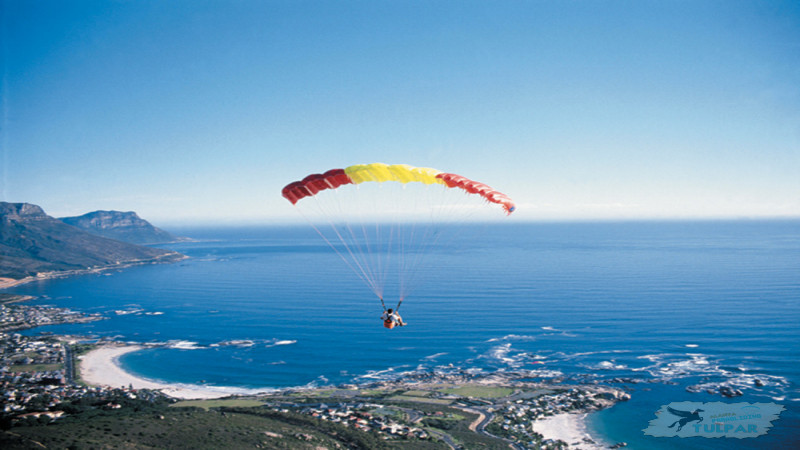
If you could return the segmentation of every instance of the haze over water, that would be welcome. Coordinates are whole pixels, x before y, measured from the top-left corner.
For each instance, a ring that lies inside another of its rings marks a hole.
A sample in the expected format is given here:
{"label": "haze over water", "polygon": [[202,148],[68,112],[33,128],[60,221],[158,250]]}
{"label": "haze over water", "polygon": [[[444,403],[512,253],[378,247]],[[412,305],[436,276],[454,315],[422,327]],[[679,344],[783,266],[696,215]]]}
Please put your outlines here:
{"label": "haze over water", "polygon": [[[122,362],[127,369],[145,377],[174,383],[205,384],[247,389],[361,383],[398,377],[407,372],[453,372],[463,369],[498,371],[528,370],[533,378],[564,378],[568,382],[606,382],[631,389],[632,400],[595,415],[591,425],[610,442],[627,441],[631,448],[763,448],[798,445],[800,432],[800,324],[800,221],[742,221],[734,222],[652,222],[489,225],[475,238],[451,241],[428,250],[425,278],[400,309],[410,326],[389,331],[380,324],[381,302],[309,227],[200,229],[174,230],[197,241],[168,245],[191,258],[178,264],[143,266],[112,273],[37,282],[8,291],[37,296],[36,303],[65,306],[88,313],[102,312],[109,320],[31,330],[115,338],[122,341],[170,343],[162,347],[126,355]],[[786,408],[767,435],[755,439],[655,438],[641,433],[661,406],[675,401],[776,402]],[[724,383],[745,393],[734,400],[705,392]]]}

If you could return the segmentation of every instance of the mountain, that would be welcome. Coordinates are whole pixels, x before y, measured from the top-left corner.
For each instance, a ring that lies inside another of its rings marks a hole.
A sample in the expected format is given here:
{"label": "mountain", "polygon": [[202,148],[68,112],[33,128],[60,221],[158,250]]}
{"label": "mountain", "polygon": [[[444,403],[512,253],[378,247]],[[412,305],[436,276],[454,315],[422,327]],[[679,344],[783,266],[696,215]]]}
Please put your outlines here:
{"label": "mountain", "polygon": [[179,239],[171,234],[154,226],[142,219],[134,212],[104,211],[96,211],[81,216],[60,218],[63,222],[93,234],[116,240],[137,244],[155,244],[175,241]]}
{"label": "mountain", "polygon": [[19,279],[47,272],[55,272],[114,267],[152,262],[168,262],[182,259],[183,255],[170,251],[141,246],[97,236],[67,224],[46,214],[39,206],[25,203],[14,203],[0,202],[0,277]]}

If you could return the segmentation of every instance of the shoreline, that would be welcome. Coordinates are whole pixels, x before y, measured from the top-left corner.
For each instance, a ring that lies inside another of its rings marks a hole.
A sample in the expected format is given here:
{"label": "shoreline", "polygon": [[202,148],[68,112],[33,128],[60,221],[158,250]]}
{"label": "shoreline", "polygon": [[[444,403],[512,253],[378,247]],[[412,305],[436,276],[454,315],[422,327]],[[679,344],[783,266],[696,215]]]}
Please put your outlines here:
{"label": "shoreline", "polygon": [[[146,379],[126,371],[120,364],[120,358],[124,355],[149,348],[142,345],[120,344],[107,344],[94,349],[78,358],[78,371],[83,382],[89,385],[116,388],[127,388],[156,390],[172,398],[183,400],[207,400],[241,396],[253,396],[275,394],[280,390],[253,389],[167,383]],[[573,413],[562,413],[536,420],[533,424],[533,430],[548,439],[564,441],[572,447],[574,443],[584,449],[600,449],[604,448],[602,439],[589,433],[586,421],[589,412],[584,411]],[[472,425],[476,426],[485,418],[480,416]],[[297,392],[298,388],[284,390]]]}
{"label": "shoreline", "polygon": [[4,277],[0,277],[0,290],[7,289],[36,281],[50,280],[90,274],[98,274],[109,270],[130,268],[142,265],[153,264],[173,263],[188,259],[188,257],[172,250],[168,252],[150,259],[140,260],[134,260],[83,269],[64,270],[45,272],[19,279]]}
{"label": "shoreline", "polygon": [[589,433],[586,421],[589,413],[584,412],[575,414],[563,413],[537,420],[533,424],[533,430],[548,439],[560,440],[565,442],[571,447],[575,446],[578,448],[588,450],[598,450],[608,448],[598,437]]}
{"label": "shoreline", "polygon": [[83,382],[93,386],[104,386],[114,388],[128,388],[157,390],[170,397],[183,400],[196,399],[217,399],[234,395],[253,395],[267,392],[263,390],[256,390],[250,391],[243,389],[195,385],[171,384],[146,379],[135,375],[123,369],[119,360],[123,355],[148,348],[140,345],[105,345],[92,350],[86,354],[78,357],[78,371]]}
{"label": "shoreline", "polygon": [[38,278],[34,277],[28,277],[19,279],[0,277],[0,290],[1,290],[13,287],[33,281]]}

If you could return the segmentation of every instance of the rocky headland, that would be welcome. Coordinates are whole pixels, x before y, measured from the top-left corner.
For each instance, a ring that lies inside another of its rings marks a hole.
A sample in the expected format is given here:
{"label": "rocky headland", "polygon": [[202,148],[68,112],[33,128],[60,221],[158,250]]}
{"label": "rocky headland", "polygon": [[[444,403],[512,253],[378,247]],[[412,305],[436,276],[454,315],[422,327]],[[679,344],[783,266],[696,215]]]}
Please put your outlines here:
{"label": "rocky headland", "polygon": [[21,282],[44,278],[70,275],[132,265],[178,261],[186,257],[176,252],[144,246],[102,237],[65,223],[46,214],[42,208],[34,204],[0,202],[0,288],[12,286]]}

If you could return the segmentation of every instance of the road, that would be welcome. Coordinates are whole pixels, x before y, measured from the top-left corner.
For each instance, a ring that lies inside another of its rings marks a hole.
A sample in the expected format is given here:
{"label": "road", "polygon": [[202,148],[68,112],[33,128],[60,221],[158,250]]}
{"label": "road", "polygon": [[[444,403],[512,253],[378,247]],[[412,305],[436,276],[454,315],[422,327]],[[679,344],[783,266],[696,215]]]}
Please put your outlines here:
{"label": "road", "polygon": [[72,349],[68,344],[64,343],[64,360],[65,380],[67,384],[74,384],[75,379],[74,360],[74,353]]}
{"label": "road", "polygon": [[524,447],[508,439],[493,435],[485,430],[485,428],[493,419],[493,413],[485,409],[477,407],[458,407],[463,411],[478,415],[478,418],[470,424],[469,429],[487,437],[504,441],[508,443],[510,447],[516,450],[524,450]]}
{"label": "road", "polygon": [[451,449],[456,450],[461,448],[452,438],[449,434],[440,431],[428,430],[431,434],[435,435],[443,440]]}

